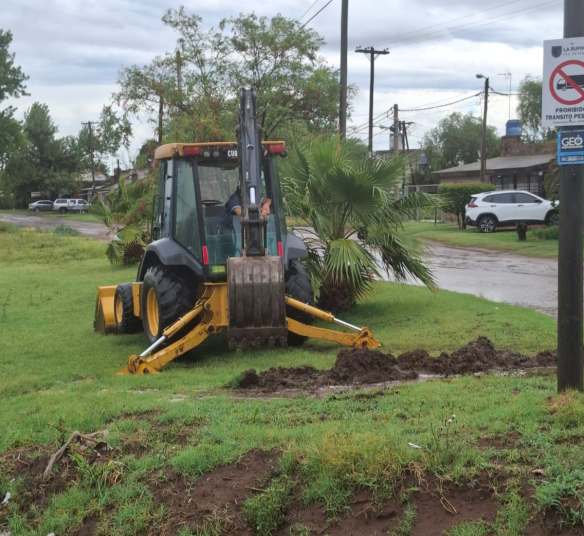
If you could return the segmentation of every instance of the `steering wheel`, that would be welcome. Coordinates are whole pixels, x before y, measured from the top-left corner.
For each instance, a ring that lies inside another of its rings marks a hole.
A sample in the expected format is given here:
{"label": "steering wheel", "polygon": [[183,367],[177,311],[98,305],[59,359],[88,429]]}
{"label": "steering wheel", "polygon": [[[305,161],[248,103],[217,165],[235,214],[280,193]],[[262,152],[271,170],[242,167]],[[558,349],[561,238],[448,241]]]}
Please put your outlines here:
{"label": "steering wheel", "polygon": [[202,205],[207,206],[216,206],[223,205],[223,202],[222,202],[218,200],[211,199],[207,200],[203,200],[201,201]]}

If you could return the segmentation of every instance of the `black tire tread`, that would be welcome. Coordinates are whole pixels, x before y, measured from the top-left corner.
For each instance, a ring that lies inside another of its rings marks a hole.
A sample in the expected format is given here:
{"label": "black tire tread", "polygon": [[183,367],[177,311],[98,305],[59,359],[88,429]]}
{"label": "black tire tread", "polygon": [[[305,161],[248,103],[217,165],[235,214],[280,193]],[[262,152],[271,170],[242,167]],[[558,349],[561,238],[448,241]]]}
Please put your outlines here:
{"label": "black tire tread", "polygon": [[184,278],[171,270],[159,265],[156,265],[149,268],[144,276],[142,298],[142,320],[144,331],[151,343],[159,337],[151,337],[148,330],[147,323],[146,298],[147,292],[149,288],[155,288],[158,300],[160,332],[187,312],[193,307],[195,298],[195,289],[193,284],[189,284]]}
{"label": "black tire tread", "polygon": [[115,301],[121,300],[123,311],[123,315],[121,321],[121,323],[117,324],[117,332],[121,334],[127,334],[139,332],[142,328],[142,325],[140,319],[134,316],[132,286],[131,282],[126,284],[117,285]]}
{"label": "black tire tread", "polygon": [[[304,265],[300,259],[295,259],[290,262],[286,280],[286,294],[298,300],[311,305],[315,303],[309,276]],[[289,317],[306,324],[311,324],[314,318],[291,307],[287,307],[286,312]],[[308,338],[292,333],[288,333],[288,346],[301,346]]]}

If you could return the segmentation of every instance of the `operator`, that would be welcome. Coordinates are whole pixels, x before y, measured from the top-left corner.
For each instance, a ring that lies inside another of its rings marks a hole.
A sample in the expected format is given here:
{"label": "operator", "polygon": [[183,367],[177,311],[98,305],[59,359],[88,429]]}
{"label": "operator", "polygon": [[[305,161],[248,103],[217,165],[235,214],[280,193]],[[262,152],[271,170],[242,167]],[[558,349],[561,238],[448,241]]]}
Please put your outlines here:
{"label": "operator", "polygon": [[[225,224],[230,227],[232,227],[233,216],[241,216],[242,211],[241,202],[241,195],[240,188],[238,187],[230,196],[225,205]],[[271,214],[272,199],[268,197],[264,197],[260,204],[260,215],[265,218]]]}

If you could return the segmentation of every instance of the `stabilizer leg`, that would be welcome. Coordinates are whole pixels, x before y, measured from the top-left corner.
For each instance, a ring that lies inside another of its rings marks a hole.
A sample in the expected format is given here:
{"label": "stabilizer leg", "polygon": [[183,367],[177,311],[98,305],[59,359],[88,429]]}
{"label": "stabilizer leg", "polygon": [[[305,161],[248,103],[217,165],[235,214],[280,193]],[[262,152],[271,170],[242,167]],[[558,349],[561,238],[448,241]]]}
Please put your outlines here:
{"label": "stabilizer leg", "polygon": [[[135,374],[156,373],[172,361],[185,354],[199,345],[210,335],[218,332],[227,327],[228,319],[227,287],[225,283],[207,283],[200,299],[196,304],[194,308],[164,330],[162,336],[152,345],[139,355],[131,355],[128,360],[128,367],[119,372],[123,374]],[[171,344],[159,350],[158,348],[198,319],[198,323],[179,339]]]}
{"label": "stabilizer leg", "polygon": [[382,345],[378,340],[374,338],[372,332],[366,327],[359,327],[338,319],[331,313],[303,303],[287,296],[285,299],[286,304],[309,315],[321,320],[339,325],[353,331],[353,333],[339,331],[308,325],[291,318],[287,318],[288,330],[293,333],[306,337],[330,341],[346,346],[351,346],[355,348],[366,348],[373,349],[378,348]]}

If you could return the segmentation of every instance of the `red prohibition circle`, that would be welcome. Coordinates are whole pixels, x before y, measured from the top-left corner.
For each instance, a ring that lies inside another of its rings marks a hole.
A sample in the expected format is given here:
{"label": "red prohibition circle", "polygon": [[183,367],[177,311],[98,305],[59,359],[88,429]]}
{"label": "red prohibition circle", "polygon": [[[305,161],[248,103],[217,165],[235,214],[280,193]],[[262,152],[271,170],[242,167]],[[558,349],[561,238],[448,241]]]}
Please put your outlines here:
{"label": "red prohibition circle", "polygon": [[[572,65],[577,65],[583,68],[583,75],[584,73],[584,61],[576,60],[569,60],[557,66],[552,73],[549,80],[549,87],[553,98],[562,104],[567,105],[576,105],[584,102],[584,89],[572,79],[571,75],[567,75],[564,70],[565,67]],[[554,80],[558,75],[562,77],[570,87],[576,91],[580,96],[575,99],[565,99],[558,94],[554,85]]]}

